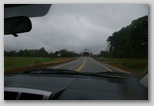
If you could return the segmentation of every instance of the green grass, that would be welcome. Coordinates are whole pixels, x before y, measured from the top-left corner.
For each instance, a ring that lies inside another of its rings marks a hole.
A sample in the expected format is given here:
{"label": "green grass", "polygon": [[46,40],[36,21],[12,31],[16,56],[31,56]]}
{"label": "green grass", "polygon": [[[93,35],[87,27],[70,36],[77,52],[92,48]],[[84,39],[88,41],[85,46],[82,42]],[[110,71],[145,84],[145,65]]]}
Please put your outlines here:
{"label": "green grass", "polygon": [[39,68],[43,68],[59,64],[71,61],[77,59],[75,58],[57,58],[51,59],[51,58],[35,57],[6,57],[5,55],[4,60],[4,72],[7,73],[15,73],[17,72],[26,70],[31,69]]}
{"label": "green grass", "polygon": [[33,65],[42,63],[47,62],[52,62],[57,60],[55,59],[48,58],[36,57],[4,57],[4,68],[7,69],[5,68],[17,67],[21,67]]}
{"label": "green grass", "polygon": [[132,58],[102,58],[100,61],[104,63],[108,64],[121,69],[138,75],[143,75],[148,69],[148,59],[144,59]]}

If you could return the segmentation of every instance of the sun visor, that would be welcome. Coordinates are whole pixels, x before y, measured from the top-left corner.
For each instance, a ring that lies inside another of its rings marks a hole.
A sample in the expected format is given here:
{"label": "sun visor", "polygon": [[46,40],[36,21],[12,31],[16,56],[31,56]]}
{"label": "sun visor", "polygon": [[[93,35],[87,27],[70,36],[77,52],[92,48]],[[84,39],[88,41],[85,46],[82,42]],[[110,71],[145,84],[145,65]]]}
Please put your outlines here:
{"label": "sun visor", "polygon": [[[4,18],[12,17],[17,16],[21,16],[34,17],[38,17],[45,16],[48,12],[51,6],[51,4],[4,4]],[[15,11],[17,12],[14,12]]]}

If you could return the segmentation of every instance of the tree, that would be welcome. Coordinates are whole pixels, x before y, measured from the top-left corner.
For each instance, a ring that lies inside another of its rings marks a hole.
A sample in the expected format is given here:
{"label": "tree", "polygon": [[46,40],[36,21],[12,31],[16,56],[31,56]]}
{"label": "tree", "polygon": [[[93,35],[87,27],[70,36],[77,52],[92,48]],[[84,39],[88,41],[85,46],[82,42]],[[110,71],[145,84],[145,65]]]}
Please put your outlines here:
{"label": "tree", "polygon": [[36,49],[32,50],[34,49],[29,50],[25,49],[26,50],[20,50],[19,52],[13,51],[9,51],[11,52],[4,51],[4,56],[15,56],[30,57],[49,57],[53,58],[57,57],[57,54],[60,53],[61,55],[61,57],[75,57],[80,55],[72,51],[69,51],[65,49],[59,50],[61,51],[57,51],[54,53],[52,52],[48,53],[45,49],[44,47],[43,47],[39,49]]}
{"label": "tree", "polygon": [[110,54],[114,57],[128,57],[147,58],[148,56],[148,16],[145,16],[133,21],[132,22],[129,26],[125,27],[124,27],[119,31],[113,33],[111,37],[110,35],[107,40],[107,41],[109,45],[109,50]]}

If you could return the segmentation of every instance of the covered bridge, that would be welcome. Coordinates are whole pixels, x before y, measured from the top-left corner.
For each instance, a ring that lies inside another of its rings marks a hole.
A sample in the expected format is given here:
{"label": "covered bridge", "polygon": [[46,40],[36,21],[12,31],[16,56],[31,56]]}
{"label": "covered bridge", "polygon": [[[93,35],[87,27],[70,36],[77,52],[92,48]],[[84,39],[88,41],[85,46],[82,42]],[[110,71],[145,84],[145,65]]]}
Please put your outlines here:
{"label": "covered bridge", "polygon": [[91,56],[92,52],[87,49],[83,49],[85,50],[81,51],[81,55],[83,56],[87,56],[87,57]]}

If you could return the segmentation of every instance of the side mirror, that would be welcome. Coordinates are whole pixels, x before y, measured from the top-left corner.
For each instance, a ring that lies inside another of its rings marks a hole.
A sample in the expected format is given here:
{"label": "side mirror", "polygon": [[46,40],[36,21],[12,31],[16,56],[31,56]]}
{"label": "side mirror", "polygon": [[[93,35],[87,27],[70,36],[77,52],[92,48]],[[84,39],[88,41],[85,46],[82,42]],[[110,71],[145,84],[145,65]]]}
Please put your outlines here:
{"label": "side mirror", "polygon": [[25,16],[19,16],[17,17],[13,17],[4,19],[4,35],[11,34],[13,34],[16,38],[18,36],[17,33],[29,32],[32,28],[32,26],[31,22],[29,18]]}

